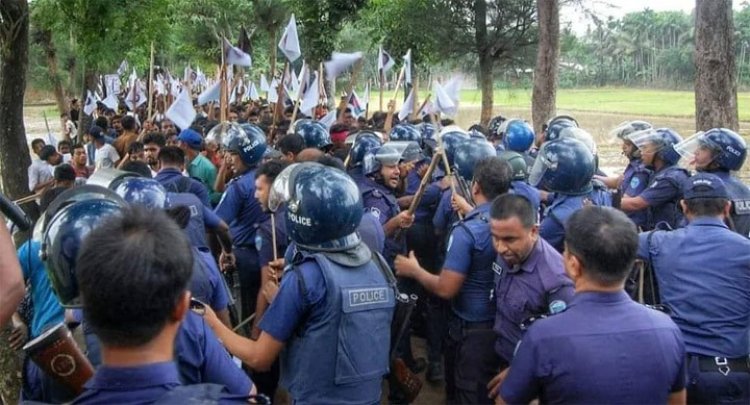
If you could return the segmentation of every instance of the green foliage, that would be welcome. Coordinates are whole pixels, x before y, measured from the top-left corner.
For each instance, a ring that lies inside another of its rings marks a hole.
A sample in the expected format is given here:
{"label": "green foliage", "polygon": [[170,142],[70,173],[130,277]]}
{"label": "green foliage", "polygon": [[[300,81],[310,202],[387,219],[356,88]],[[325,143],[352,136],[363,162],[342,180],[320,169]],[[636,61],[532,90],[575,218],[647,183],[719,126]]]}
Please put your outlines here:
{"label": "green foliage", "polygon": [[293,1],[291,5],[300,26],[300,40],[305,59],[315,65],[328,59],[333,51],[337,35],[346,21],[352,19],[356,19],[358,10],[365,4],[366,0],[318,0],[314,1]]}

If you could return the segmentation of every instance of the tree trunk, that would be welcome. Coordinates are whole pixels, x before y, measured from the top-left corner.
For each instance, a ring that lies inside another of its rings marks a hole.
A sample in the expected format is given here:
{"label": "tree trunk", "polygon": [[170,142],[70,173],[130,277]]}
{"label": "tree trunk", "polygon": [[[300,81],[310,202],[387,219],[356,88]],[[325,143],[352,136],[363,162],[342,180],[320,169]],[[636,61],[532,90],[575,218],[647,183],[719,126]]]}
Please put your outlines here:
{"label": "tree trunk", "polygon": [[[29,194],[27,169],[31,163],[25,132],[23,117],[23,102],[25,90],[29,42],[29,17],[27,0],[3,0],[0,4],[0,187],[9,198],[16,199]],[[0,350],[0,375],[4,376],[0,381],[0,397],[11,401],[16,398],[20,388],[20,379],[10,377],[18,375],[18,361],[12,357],[16,354],[9,350]],[[7,341],[3,335],[0,345],[7,346]]]}
{"label": "tree trunk", "polygon": [[734,35],[732,4],[732,0],[696,0],[695,35],[695,50],[694,59],[696,68],[695,83],[696,130],[705,130],[718,127],[725,127],[736,131],[739,129],[738,118],[736,71],[736,64],[734,52]]}
{"label": "tree trunk", "polygon": [[474,5],[474,13],[475,37],[479,60],[479,74],[480,86],[482,97],[480,120],[481,125],[487,126],[493,114],[493,73],[494,61],[491,55],[487,39],[487,5],[485,0],[475,0]]}
{"label": "tree trunk", "polygon": [[93,93],[97,87],[98,77],[96,72],[86,67],[85,70],[84,84],[83,89],[79,103],[80,103],[81,107],[78,126],[77,136],[79,141],[83,140],[83,136],[93,123],[93,117],[84,113],[83,108],[86,102],[87,97],[87,93],[89,90]]}
{"label": "tree trunk", "polygon": [[541,132],[543,124],[556,113],[556,93],[558,82],[559,36],[559,13],[558,0],[537,0],[537,7],[539,26],[538,54],[536,63],[532,99],[532,114],[533,126],[536,133]]}
{"label": "tree trunk", "polygon": [[37,39],[44,51],[48,66],[48,70],[52,83],[59,114],[65,113],[69,112],[65,98],[62,82],[58,74],[58,60],[56,54],[56,50],[52,40],[52,31],[44,29],[38,33]]}
{"label": "tree trunk", "polygon": [[271,47],[270,70],[270,76],[268,79],[270,84],[274,77],[276,72],[275,73],[277,59],[277,55],[278,45],[276,41],[276,30],[270,33],[271,39]]}

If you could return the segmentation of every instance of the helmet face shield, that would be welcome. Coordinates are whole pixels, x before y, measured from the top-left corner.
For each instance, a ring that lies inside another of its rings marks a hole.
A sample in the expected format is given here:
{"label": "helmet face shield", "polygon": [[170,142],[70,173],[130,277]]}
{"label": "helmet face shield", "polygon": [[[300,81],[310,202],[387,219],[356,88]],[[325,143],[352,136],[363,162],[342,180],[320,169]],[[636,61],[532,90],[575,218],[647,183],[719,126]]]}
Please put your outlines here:
{"label": "helmet face shield", "polygon": [[223,122],[213,127],[206,136],[205,141],[208,142],[213,142],[225,149],[228,149],[231,142],[241,136],[244,132],[240,125],[232,122]]}
{"label": "helmet face shield", "polygon": [[608,141],[614,143],[620,141],[624,141],[628,140],[627,136],[633,133],[653,128],[650,123],[643,121],[624,121],[608,132],[607,137]]}
{"label": "helmet face shield", "polygon": [[268,198],[268,207],[271,212],[276,212],[280,206],[287,202],[291,197],[290,184],[294,182],[293,175],[302,163],[295,163],[286,167],[275,179],[271,186]]}
{"label": "helmet face shield", "polygon": [[631,141],[642,153],[654,153],[661,149],[661,138],[658,132],[654,128],[641,131],[635,132],[627,136],[627,139]]}
{"label": "helmet face shield", "polygon": [[540,150],[534,163],[534,164],[529,172],[528,180],[529,184],[535,187],[539,187],[542,180],[547,170],[556,170],[557,166],[557,162],[552,160],[547,157],[545,152],[546,144],[544,144]]}
{"label": "helmet face shield", "polygon": [[702,148],[707,148],[713,151],[714,149],[706,139],[703,131],[699,131],[693,135],[678,144],[674,145],[674,149],[683,157],[688,159],[689,161],[693,161],[695,157],[697,151]]}

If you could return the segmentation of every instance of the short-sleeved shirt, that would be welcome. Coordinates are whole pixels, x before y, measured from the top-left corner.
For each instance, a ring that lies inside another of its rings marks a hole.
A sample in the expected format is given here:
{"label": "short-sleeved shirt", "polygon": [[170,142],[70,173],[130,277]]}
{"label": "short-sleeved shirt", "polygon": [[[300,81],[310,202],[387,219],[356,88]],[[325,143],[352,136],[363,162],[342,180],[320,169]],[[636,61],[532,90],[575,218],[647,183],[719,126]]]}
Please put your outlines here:
{"label": "short-sleeved shirt", "polygon": [[649,209],[650,222],[646,228],[651,228],[661,222],[666,222],[673,228],[680,226],[683,216],[677,204],[682,197],[682,185],[688,177],[686,171],[674,166],[670,166],[659,171],[653,174],[650,184],[640,195],[648,204]]}
{"label": "short-sleeved shirt", "polygon": [[29,167],[28,170],[29,183],[28,183],[30,192],[34,190],[38,185],[49,181],[54,178],[53,172],[54,168],[48,163],[39,159],[35,159]]}
{"label": "short-sleeved shirt", "polygon": [[268,213],[263,212],[260,204],[254,196],[255,192],[255,170],[249,170],[229,183],[221,200],[215,209],[215,213],[229,225],[234,246],[248,247],[255,250],[255,234],[260,224],[268,219]]}
{"label": "short-sleeved shirt", "polygon": [[48,328],[54,326],[63,321],[64,315],[64,310],[52,289],[44,265],[39,256],[41,245],[39,241],[26,241],[18,250],[18,259],[21,265],[24,278],[29,281],[34,311],[31,325],[31,339],[39,336]]}
{"label": "short-sleeved shirt", "polygon": [[459,220],[457,214],[453,211],[451,202],[452,196],[451,188],[447,188],[442,191],[433,219],[433,225],[436,233],[444,235],[448,233],[453,224]]}
{"label": "short-sleeved shirt", "polygon": [[[174,192],[188,192],[196,195],[203,204],[210,207],[210,204],[208,190],[200,181],[184,176],[180,170],[173,168],[162,168],[154,178],[156,180],[169,191]],[[188,189],[184,190],[180,190],[180,182],[185,182],[184,178],[188,179],[186,183]]]}
{"label": "short-sleeved shirt", "polygon": [[186,169],[191,177],[199,179],[207,188],[212,201],[216,199],[217,202],[220,196],[214,197],[214,189],[213,189],[217,174],[217,168],[206,157],[199,153],[190,163]]}
{"label": "short-sleeved shirt", "polygon": [[540,225],[539,232],[540,236],[551,245],[559,252],[564,251],[565,224],[569,217],[584,206],[584,201],[587,197],[586,195],[580,196],[570,196],[557,193],[552,203],[547,209]]}
{"label": "short-sleeved shirt", "polygon": [[645,232],[640,234],[638,257],[644,260],[650,260],[655,271],[661,302],[670,308],[672,318],[682,332],[687,352],[707,356],[719,356],[731,358],[747,356],[750,348],[750,240],[728,229],[719,218],[700,217],[692,220],[686,227],[669,232],[665,231]]}
{"label": "short-sleeved shirt", "polygon": [[510,267],[499,255],[495,264],[496,278],[495,292],[497,304],[494,329],[497,335],[495,350],[506,361],[510,362],[513,356],[513,351],[523,334],[520,324],[530,317],[552,313],[553,306],[571,302],[574,292],[573,284],[565,272],[562,256],[549,244],[544,240],[539,238],[526,260],[519,266]]}
{"label": "short-sleeved shirt", "polygon": [[507,376],[500,388],[500,396],[508,403],[528,403],[538,397],[541,403],[581,403],[594,404],[617,403],[637,404],[666,403],[670,393],[681,391],[685,386],[686,364],[684,347],[679,330],[668,316],[632,301],[624,291],[611,293],[578,292],[566,311],[533,323],[520,343]]}
{"label": "short-sleeved shirt", "polygon": [[152,403],[164,395],[169,391],[181,385],[175,362],[163,362],[133,367],[111,367],[103,365],[98,368],[92,378],[85,384],[83,393],[75,399],[74,404],[115,403]]}
{"label": "short-sleeved shirt", "polygon": [[121,157],[113,146],[109,144],[104,143],[101,147],[96,149],[95,156],[95,170],[102,168],[114,168],[116,162],[120,160]]}
{"label": "short-sleeved shirt", "polygon": [[200,248],[192,247],[194,260],[193,271],[190,282],[190,289],[192,296],[206,303],[217,312],[227,308],[229,301],[228,293],[227,291],[215,259],[208,248]]}

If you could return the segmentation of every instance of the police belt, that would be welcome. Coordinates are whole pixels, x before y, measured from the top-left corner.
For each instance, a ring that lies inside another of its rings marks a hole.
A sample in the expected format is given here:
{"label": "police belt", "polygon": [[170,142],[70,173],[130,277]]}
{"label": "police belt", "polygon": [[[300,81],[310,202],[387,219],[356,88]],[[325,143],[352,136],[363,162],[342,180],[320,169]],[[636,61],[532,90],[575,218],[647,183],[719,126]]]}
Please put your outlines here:
{"label": "police belt", "polygon": [[462,319],[455,314],[451,314],[459,324],[463,330],[491,330],[494,326],[494,321],[484,321],[474,322],[466,321]]}
{"label": "police belt", "polygon": [[750,356],[746,356],[737,358],[731,358],[707,356],[702,355],[690,354],[690,357],[698,359],[699,367],[700,371],[706,372],[717,371],[721,372],[726,375],[730,372],[750,372]]}

